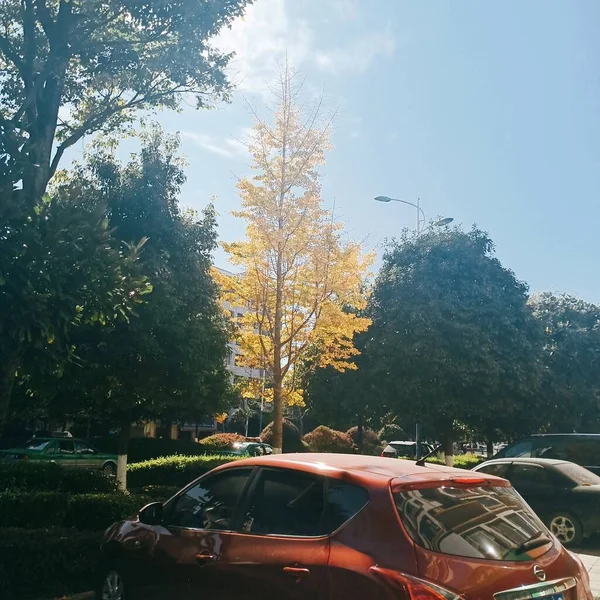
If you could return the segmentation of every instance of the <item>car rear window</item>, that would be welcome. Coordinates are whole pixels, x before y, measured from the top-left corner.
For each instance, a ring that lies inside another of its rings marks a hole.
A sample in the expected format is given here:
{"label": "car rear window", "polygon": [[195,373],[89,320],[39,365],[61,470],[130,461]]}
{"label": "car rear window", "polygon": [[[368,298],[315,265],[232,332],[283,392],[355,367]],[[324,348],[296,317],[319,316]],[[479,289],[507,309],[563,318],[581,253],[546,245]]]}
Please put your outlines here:
{"label": "car rear window", "polygon": [[572,481],[581,486],[597,485],[600,484],[600,477],[583,467],[572,463],[566,463],[557,465],[557,469]]}
{"label": "car rear window", "polygon": [[394,492],[394,496],[397,509],[402,522],[410,537],[418,544],[427,549],[445,554],[482,559],[512,561],[531,560],[521,545],[540,536],[549,536],[547,529],[511,487],[482,486],[478,487],[437,487]]}

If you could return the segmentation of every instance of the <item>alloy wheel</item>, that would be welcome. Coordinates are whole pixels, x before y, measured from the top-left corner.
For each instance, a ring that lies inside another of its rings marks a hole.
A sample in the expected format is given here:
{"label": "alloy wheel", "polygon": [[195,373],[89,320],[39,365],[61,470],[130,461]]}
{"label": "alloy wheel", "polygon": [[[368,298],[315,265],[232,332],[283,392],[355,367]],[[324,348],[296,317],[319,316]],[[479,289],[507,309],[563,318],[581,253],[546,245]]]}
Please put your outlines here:
{"label": "alloy wheel", "polygon": [[574,540],[576,535],[576,526],[570,518],[564,516],[557,515],[552,520],[550,524],[550,528],[552,532],[559,540],[562,544],[568,544]]}
{"label": "alloy wheel", "polygon": [[109,571],[106,575],[103,583],[101,596],[101,600],[125,600],[124,585],[123,581],[120,575],[117,571]]}

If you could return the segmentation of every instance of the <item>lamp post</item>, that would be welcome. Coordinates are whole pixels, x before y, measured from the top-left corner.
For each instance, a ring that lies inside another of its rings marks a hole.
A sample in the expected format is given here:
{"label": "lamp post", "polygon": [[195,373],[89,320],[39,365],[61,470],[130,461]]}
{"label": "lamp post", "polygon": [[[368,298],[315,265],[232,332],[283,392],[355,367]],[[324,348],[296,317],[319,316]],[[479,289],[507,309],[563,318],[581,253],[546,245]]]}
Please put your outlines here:
{"label": "lamp post", "polygon": [[455,220],[451,217],[445,217],[433,223],[426,227],[426,219],[424,211],[420,206],[420,198],[418,198],[416,203],[400,199],[388,197],[389,196],[378,196],[373,199],[379,202],[386,203],[393,202],[397,202],[405,204],[415,208],[416,210],[416,229],[417,235],[420,235],[422,232],[431,227],[448,225]]}
{"label": "lamp post", "polygon": [[[378,196],[373,199],[379,202],[385,203],[394,202],[399,202],[410,206],[416,208],[416,232],[418,236],[424,231],[432,227],[444,226],[449,224],[455,220],[451,217],[446,217],[439,220],[426,227],[426,219],[425,214],[420,205],[420,198],[418,198],[416,203],[386,196]],[[421,458],[421,447],[420,424],[416,422],[415,430],[416,459]]]}

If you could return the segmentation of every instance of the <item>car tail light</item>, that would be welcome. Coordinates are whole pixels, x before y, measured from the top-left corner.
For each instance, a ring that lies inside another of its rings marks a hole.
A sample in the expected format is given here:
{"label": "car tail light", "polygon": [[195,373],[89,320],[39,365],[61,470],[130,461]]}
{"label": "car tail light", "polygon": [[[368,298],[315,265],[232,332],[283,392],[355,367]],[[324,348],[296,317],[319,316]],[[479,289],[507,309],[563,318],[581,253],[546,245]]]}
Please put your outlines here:
{"label": "car tail light", "polygon": [[390,584],[403,590],[407,600],[463,600],[461,596],[434,583],[411,576],[406,575],[397,571],[383,568],[376,566],[372,566],[370,571],[382,578]]}

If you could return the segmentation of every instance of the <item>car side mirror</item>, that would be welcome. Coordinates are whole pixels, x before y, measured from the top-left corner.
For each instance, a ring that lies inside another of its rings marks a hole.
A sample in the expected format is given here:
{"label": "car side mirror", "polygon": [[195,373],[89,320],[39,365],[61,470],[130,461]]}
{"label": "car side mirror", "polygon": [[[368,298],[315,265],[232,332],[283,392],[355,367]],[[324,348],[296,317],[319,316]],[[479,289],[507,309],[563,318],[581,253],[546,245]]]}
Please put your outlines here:
{"label": "car side mirror", "polygon": [[162,522],[163,512],[163,504],[160,502],[155,502],[149,504],[145,506],[139,511],[138,516],[140,522],[147,525],[157,525]]}

